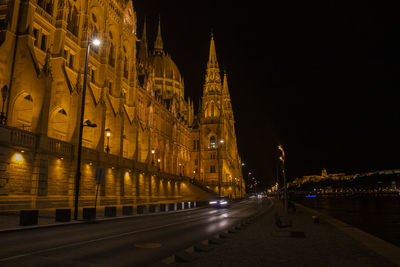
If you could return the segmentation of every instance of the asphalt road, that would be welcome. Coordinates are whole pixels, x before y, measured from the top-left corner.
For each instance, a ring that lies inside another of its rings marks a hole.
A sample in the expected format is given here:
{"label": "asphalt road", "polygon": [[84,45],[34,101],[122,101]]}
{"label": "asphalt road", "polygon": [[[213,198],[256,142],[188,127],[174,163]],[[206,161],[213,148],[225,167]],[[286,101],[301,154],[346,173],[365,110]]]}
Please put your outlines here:
{"label": "asphalt road", "polygon": [[144,216],[104,221],[94,224],[79,224],[17,232],[0,233],[0,266],[147,266],[158,262],[167,257],[196,243],[206,239],[231,227],[242,220],[269,206],[267,202],[262,203],[256,200],[249,200],[231,204],[230,209],[201,208],[180,212],[155,214]]}

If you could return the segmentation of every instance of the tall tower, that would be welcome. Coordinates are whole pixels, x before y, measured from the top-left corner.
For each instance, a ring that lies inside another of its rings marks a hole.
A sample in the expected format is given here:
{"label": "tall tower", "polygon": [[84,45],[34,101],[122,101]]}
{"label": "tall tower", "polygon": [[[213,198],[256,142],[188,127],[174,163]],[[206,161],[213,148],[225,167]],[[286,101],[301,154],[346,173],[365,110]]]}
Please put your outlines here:
{"label": "tall tower", "polygon": [[201,142],[202,174],[204,181],[212,186],[214,190],[221,194],[222,176],[222,145],[224,142],[222,134],[223,124],[222,118],[223,114],[222,101],[222,86],[219,65],[217,59],[214,39],[212,34],[211,37],[210,48],[205,79],[205,83],[203,88],[202,105],[200,117],[200,133]]}
{"label": "tall tower", "polygon": [[231,100],[228,85],[228,79],[225,72],[222,84],[221,79],[220,70],[216,54],[216,50],[213,35],[211,35],[210,50],[207,66],[200,113],[199,115],[200,119],[200,179],[210,188],[220,195],[236,198],[244,195],[243,177],[241,172],[240,159],[238,154],[234,122]]}

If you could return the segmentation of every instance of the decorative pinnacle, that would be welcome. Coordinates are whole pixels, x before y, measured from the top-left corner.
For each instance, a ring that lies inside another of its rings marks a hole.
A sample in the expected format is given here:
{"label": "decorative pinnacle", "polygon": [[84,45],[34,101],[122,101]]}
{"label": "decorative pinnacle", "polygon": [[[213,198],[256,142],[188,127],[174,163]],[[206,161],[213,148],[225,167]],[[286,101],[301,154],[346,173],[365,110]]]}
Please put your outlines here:
{"label": "decorative pinnacle", "polygon": [[162,52],[163,52],[163,42],[161,32],[161,25],[160,18],[159,16],[158,31],[154,47],[155,51]]}

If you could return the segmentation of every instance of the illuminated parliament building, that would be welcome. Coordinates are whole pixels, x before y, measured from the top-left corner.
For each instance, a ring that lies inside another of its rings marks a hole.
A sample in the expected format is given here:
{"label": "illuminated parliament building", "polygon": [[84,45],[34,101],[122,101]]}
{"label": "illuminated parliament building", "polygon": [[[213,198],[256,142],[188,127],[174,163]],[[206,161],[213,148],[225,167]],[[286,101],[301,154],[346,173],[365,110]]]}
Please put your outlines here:
{"label": "illuminated parliament building", "polygon": [[[185,96],[184,79],[170,55],[164,49],[161,26],[159,21],[156,40],[147,40],[145,22],[140,37],[137,31],[137,19],[132,0],[0,0],[0,85],[1,89],[0,162],[0,210],[11,210],[37,208],[73,207],[76,186],[79,181],[79,206],[93,206],[97,186],[99,182],[98,205],[146,204],[185,200],[206,200],[212,193],[237,198],[243,197],[245,188],[237,146],[234,121],[226,73],[221,75],[213,36],[211,36],[209,56],[207,65],[200,107],[195,112],[194,101]],[[105,169],[105,179],[95,181],[97,168]],[[80,157],[80,180],[76,179],[77,166]],[[95,39],[100,40],[100,46],[93,43]],[[150,41],[154,43],[152,51],[149,45]]]}

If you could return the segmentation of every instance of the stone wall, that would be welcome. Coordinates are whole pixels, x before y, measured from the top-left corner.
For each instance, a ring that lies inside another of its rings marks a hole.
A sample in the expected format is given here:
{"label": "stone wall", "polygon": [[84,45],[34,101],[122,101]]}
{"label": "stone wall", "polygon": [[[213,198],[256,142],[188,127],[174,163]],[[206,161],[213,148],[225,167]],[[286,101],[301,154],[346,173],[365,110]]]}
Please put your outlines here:
{"label": "stone wall", "polygon": [[[67,143],[61,143],[54,145],[55,139],[46,139],[47,143],[39,136],[12,127],[0,126],[0,210],[37,209],[48,208],[73,207],[74,203],[75,187],[76,161],[72,148],[64,147]],[[99,185],[98,196],[98,206],[113,205],[135,205],[181,201],[201,201],[208,200],[212,195],[191,183],[189,178],[159,172],[156,168],[138,163],[134,161],[110,155],[105,155],[101,152],[85,148],[82,155],[80,193],[79,207],[94,206],[97,185],[95,178],[96,168],[100,167],[105,168],[106,177],[104,183]],[[15,134],[20,136],[21,140],[14,141]],[[29,137],[35,138],[32,142]]]}

